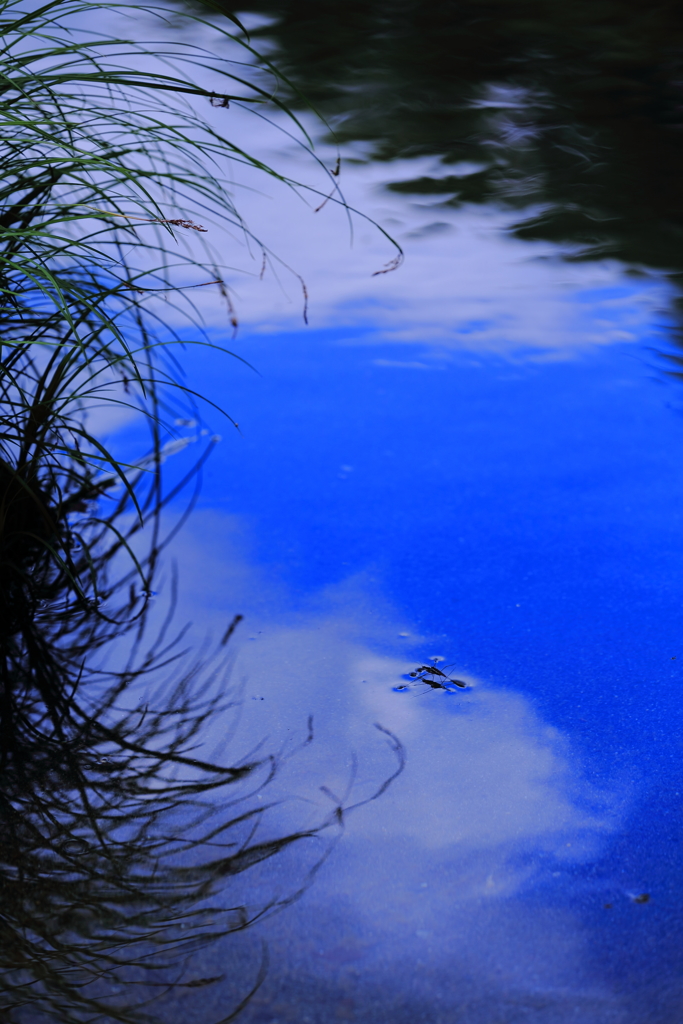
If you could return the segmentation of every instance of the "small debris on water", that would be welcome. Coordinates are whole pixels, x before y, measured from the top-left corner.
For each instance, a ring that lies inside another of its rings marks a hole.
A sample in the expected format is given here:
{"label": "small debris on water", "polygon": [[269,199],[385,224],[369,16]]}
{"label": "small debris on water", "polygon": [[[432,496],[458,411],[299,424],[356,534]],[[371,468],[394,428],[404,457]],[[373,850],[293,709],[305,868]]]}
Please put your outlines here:
{"label": "small debris on water", "polygon": [[[466,689],[467,683],[450,675],[438,667],[438,662],[445,660],[440,656],[435,656],[430,659],[433,664],[424,664],[417,666],[414,670],[403,676],[403,678],[411,681],[392,688],[397,692],[406,690],[412,686],[423,685],[432,690],[440,690],[450,693],[457,692],[455,688]],[[447,670],[450,666],[444,666]]]}
{"label": "small debris on water", "polygon": [[639,894],[634,895],[630,895],[632,902],[639,904],[644,904],[649,902],[651,898],[649,893],[644,892]]}

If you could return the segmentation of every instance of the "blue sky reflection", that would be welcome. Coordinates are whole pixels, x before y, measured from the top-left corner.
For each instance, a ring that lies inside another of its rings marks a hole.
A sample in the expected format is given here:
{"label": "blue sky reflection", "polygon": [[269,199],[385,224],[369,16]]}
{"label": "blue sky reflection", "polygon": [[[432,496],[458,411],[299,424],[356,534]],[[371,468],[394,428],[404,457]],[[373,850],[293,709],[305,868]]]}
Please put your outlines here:
{"label": "blue sky reflection", "polygon": [[[667,344],[668,284],[656,275],[635,276],[613,261],[568,264],[551,245],[516,241],[505,233],[511,216],[496,208],[438,210],[382,189],[384,182],[427,172],[417,161],[388,164],[347,163],[342,178],[350,201],[376,217],[406,246],[407,264],[397,273],[371,277],[392,254],[371,227],[361,226],[350,250],[341,211],[298,206],[269,186],[271,199],[244,191],[247,221],[307,280],[312,328],[302,328],[299,283],[233,275],[242,332],[234,346],[261,374],[205,350],[187,353],[189,383],[231,412],[242,435],[212,416],[210,428],[225,435],[206,468],[202,504],[173,549],[182,571],[180,620],[193,619],[196,636],[219,635],[236,611],[246,615],[237,637],[233,677],[245,690],[234,741],[243,752],[264,737],[278,745],[300,735],[308,714],[315,714],[316,742],[282,772],[283,815],[314,815],[327,799],[319,786],[343,791],[358,755],[358,795],[367,794],[388,769],[387,751],[372,726],[376,720],[399,734],[409,752],[406,772],[386,797],[350,818],[348,832],[303,902],[266,927],[274,948],[272,975],[244,1019],[251,1024],[326,1024],[333,1018],[372,1022],[588,1024],[672,1024],[680,998],[681,952],[680,878],[683,775],[680,768],[683,478],[679,387],[658,374],[655,350]],[[442,655],[472,687],[453,696],[393,691],[403,672],[432,655]],[[206,291],[202,306],[209,328],[225,339],[225,309]],[[306,173],[290,150],[270,137],[262,152]],[[179,454],[168,470],[179,473],[190,457]]]}
{"label": "blue sky reflection", "polygon": [[[393,689],[419,657],[437,654],[433,640],[420,636],[390,606],[371,579],[361,575],[310,598],[307,610],[294,611],[287,593],[269,571],[248,565],[239,523],[216,513],[198,514],[179,547],[185,599],[199,629],[220,632],[228,607],[247,612],[232,676],[244,689],[235,743],[245,751],[267,735],[271,748],[300,735],[307,714],[315,714],[315,744],[288,763],[277,786],[294,821],[319,812],[327,800],[319,785],[343,793],[352,775],[351,754],[358,759],[353,795],[366,796],[390,764],[371,724],[377,720],[400,736],[409,752],[406,772],[382,799],[350,816],[347,835],[301,905],[265,927],[277,957],[273,985],[300,971],[330,989],[322,999],[337,1005],[340,968],[354,967],[355,978],[345,980],[356,991],[382,983],[401,996],[408,1021],[411,998],[427,999],[430,1006],[461,1004],[464,988],[483,1007],[545,995],[558,1013],[570,992],[573,1002],[616,1008],[618,1000],[587,962],[589,951],[581,914],[565,905],[569,885],[575,896],[587,887],[574,873],[599,858],[630,808],[628,790],[589,781],[567,735],[542,719],[530,698],[464,674],[470,688],[452,696]],[[591,902],[615,899],[615,881],[588,887]],[[386,1013],[370,1019],[405,1019],[391,1000]],[[528,905],[528,895],[541,891],[541,905]],[[298,991],[297,1012],[306,1014],[306,999]],[[616,898],[630,903],[622,888]],[[421,967],[429,969],[427,986]]]}
{"label": "blue sky reflection", "polygon": [[[217,635],[236,610],[246,615],[233,677],[245,686],[239,744],[298,736],[309,712],[316,717],[316,743],[282,775],[282,793],[312,801],[311,814],[326,803],[319,785],[344,790],[357,752],[359,796],[367,793],[387,769],[389,759],[372,722],[394,729],[408,747],[408,768],[391,793],[350,820],[348,833],[303,903],[269,926],[277,965],[253,1021],[290,1020],[267,1001],[309,1012],[299,983],[305,975],[316,1007],[392,985],[397,998],[357,1020],[414,1020],[414,1003],[457,1008],[467,1023],[503,1019],[640,1022],[643,1003],[654,1000],[653,1020],[668,1024],[674,993],[656,989],[663,970],[675,978],[680,966],[677,834],[681,823],[679,618],[683,588],[680,572],[680,423],[676,385],[658,382],[651,357],[623,342],[568,361],[512,361],[496,355],[460,356],[430,370],[402,365],[401,352],[422,363],[419,347],[345,344],[348,331],[245,338],[262,377],[197,358],[191,370],[230,403],[244,436],[226,436],[207,470],[203,504],[178,542],[185,616]],[[393,691],[406,670],[435,654],[475,685],[454,696]],[[659,344],[656,322],[640,342]],[[297,816],[305,806],[299,798],[285,806]],[[652,895],[646,906],[633,899],[644,891]]]}

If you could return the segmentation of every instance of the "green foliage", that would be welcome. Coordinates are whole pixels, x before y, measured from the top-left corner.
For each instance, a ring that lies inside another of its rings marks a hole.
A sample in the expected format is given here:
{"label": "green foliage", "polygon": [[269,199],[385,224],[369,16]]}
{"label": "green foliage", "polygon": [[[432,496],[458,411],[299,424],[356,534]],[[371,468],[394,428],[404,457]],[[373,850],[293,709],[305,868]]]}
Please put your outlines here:
{"label": "green foliage", "polygon": [[[193,329],[190,340],[201,342],[198,318],[187,289],[212,283],[233,306],[216,263],[179,249],[178,234],[204,235],[192,218],[207,213],[246,231],[225,184],[231,160],[275,174],[220,135],[201,114],[201,105],[218,104],[227,118],[230,102],[263,103],[268,99],[252,48],[223,27],[211,27],[214,40],[242,48],[251,66],[209,55],[190,42],[133,43],[96,32],[93,23],[133,13],[128,7],[57,0],[38,8],[11,0],[0,5],[0,573],[0,765],[21,754],[23,702],[38,693],[52,730],[62,729],[74,659],[97,648],[143,615],[159,548],[158,526],[151,526],[151,548],[143,560],[134,556],[130,541],[146,520],[156,524],[165,500],[161,479],[165,438],[163,418],[176,396],[186,394],[170,351],[183,340],[177,328],[159,318],[159,292],[176,322],[181,312]],[[88,427],[87,412],[96,403],[132,407],[147,416],[151,448],[137,467],[122,466]],[[122,582],[107,583],[107,567],[127,551],[131,568],[122,572],[132,594],[114,614],[103,610]],[[124,489],[103,514],[94,514],[93,505],[118,482]],[[168,10],[135,8],[135,17],[153,18],[163,30]],[[106,625],[99,640],[90,625],[87,642],[73,639],[86,621]],[[194,74],[222,84],[222,93],[195,83]],[[206,29],[209,24],[190,15],[187,28]],[[134,507],[138,519],[120,529],[129,507]]]}
{"label": "green foliage", "polygon": [[[276,84],[275,72],[251,49],[235,19],[214,24],[189,14],[185,20],[186,34],[210,31],[216,49],[242,50],[243,63],[211,53],[168,32],[169,9],[57,0],[38,8],[12,0],[0,4],[0,545],[0,639],[11,646],[34,628],[36,609],[59,593],[64,606],[89,610],[106,598],[102,577],[104,552],[132,548],[114,524],[126,509],[126,499],[135,507],[139,521],[160,507],[160,467],[164,457],[164,418],[180,397],[196,400],[184,387],[172,350],[184,340],[207,344],[193,299],[194,289],[220,289],[233,325],[237,325],[228,287],[207,245],[198,258],[195,246],[182,250],[182,234],[203,240],[206,231],[194,218],[215,217],[250,238],[225,182],[235,161],[265,174],[277,174],[234,144],[202,115],[213,105],[221,108],[218,120],[230,118],[229,104],[279,104],[263,86]],[[137,409],[148,418],[151,448],[139,468],[121,465],[88,426],[87,410],[102,404]],[[118,483],[125,487],[124,501],[115,501],[99,529],[82,531],[79,557],[74,559],[74,534],[68,520]],[[142,44],[105,36],[94,25],[132,15],[155,23],[166,41]],[[7,683],[0,719],[5,758],[14,728],[8,695],[15,684]],[[150,590],[145,568],[133,558],[142,592]],[[137,492],[147,484],[144,509]],[[264,267],[272,257],[261,245]]]}
{"label": "green foliage", "polygon": [[[167,489],[162,466],[175,443],[167,418],[199,400],[185,386],[172,349],[187,340],[209,345],[192,298],[194,288],[218,288],[236,325],[229,290],[210,248],[181,247],[182,237],[204,239],[200,218],[221,219],[260,248],[264,267],[274,258],[242,222],[226,183],[233,163],[278,176],[215,129],[216,118],[229,118],[231,104],[282,104],[271,95],[278,76],[251,48],[238,23],[185,17],[187,32],[211,31],[216,50],[242,48],[242,65],[169,35],[141,45],[94,31],[105,19],[128,15],[155,21],[161,30],[184,19],[168,9],[58,0],[40,7],[9,0],[0,4],[0,660],[0,1009],[4,1020],[150,1020],[155,996],[179,986],[200,987],[219,978],[184,977],[188,954],[290,902],[312,877],[326,847],[318,844],[289,894],[252,903],[217,897],[229,881],[293,845],[343,826],[342,806],[304,830],[262,836],[259,826],[270,804],[253,804],[254,795],[273,780],[284,755],[259,755],[234,765],[224,750],[215,764],[197,757],[207,726],[232,703],[224,641],[197,655],[183,648],[183,631],[173,627],[174,587],[155,633],[150,624],[150,601],[161,552],[175,531],[162,535],[161,511],[197,473],[211,449],[211,441],[185,479]],[[122,465],[89,427],[87,413],[96,404],[136,409],[149,425],[150,447],[134,465]]]}

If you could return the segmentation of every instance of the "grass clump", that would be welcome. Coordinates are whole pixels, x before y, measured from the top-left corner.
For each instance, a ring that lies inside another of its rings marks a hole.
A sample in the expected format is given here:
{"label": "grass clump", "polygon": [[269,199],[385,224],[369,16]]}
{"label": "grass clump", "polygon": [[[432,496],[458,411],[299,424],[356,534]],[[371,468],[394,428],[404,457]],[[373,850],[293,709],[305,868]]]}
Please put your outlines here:
{"label": "grass clump", "polygon": [[[172,316],[182,312],[193,327],[192,340],[202,342],[197,314],[185,286],[210,281],[230,297],[216,264],[179,250],[178,233],[204,234],[192,218],[210,212],[245,230],[225,183],[229,162],[236,160],[274,174],[228,141],[191,104],[261,103],[269,98],[249,67],[208,55],[190,43],[138,43],[108,36],[94,27],[125,14],[154,20],[165,29],[169,10],[60,0],[37,7],[15,0],[0,2],[0,628],[0,766],[19,755],[20,709],[27,693],[40,695],[52,730],[62,719],[68,686],[45,667],[62,659],[44,638],[44,617],[70,624],[93,615],[103,623],[111,589],[105,581],[107,564],[124,550],[137,577],[133,592],[148,594],[156,556],[134,557],[129,535],[157,519],[163,503],[161,473],[166,437],[164,419],[178,396],[186,395],[172,351],[184,338],[177,328],[161,319],[153,298],[163,293]],[[142,411],[150,428],[150,447],[138,467],[123,466],[88,427],[87,410],[101,403]],[[92,505],[119,483],[125,492],[95,524]],[[233,24],[234,32],[214,27],[215,38],[243,48],[253,66],[256,57]],[[145,601],[132,601],[114,618],[119,631],[143,613]],[[137,522],[122,532],[116,524],[133,508]],[[220,93],[194,81],[196,73],[225,87]],[[188,27],[204,28],[202,20],[188,15]],[[159,548],[153,529],[152,552]]]}
{"label": "grass clump", "polygon": [[[205,345],[193,289],[217,288],[236,321],[223,271],[208,247],[180,247],[181,238],[205,239],[202,218],[221,219],[249,238],[226,182],[231,161],[278,176],[219,132],[201,110],[274,102],[275,71],[254,52],[239,24],[156,8],[59,0],[40,6],[7,0],[0,3],[0,828],[0,1007],[6,1020],[150,1020],[156,994],[221,979],[184,975],[187,954],[289,902],[292,894],[251,904],[217,898],[227,882],[292,845],[341,828],[345,807],[303,829],[264,838],[259,830],[269,804],[250,802],[276,776],[282,757],[262,754],[236,764],[201,760],[196,751],[206,725],[235,699],[227,687],[224,646],[194,656],[172,624],[174,591],[155,633],[150,625],[149,604],[162,550],[174,534],[163,534],[161,512],[200,468],[211,441],[186,479],[168,489],[163,468],[174,430],[165,424],[199,399],[185,388],[173,348],[188,339],[181,318],[190,326],[189,339]],[[134,464],[122,464],[88,425],[88,409],[102,403],[137,410],[149,425],[149,447]],[[105,19],[131,15],[158,23],[161,42],[133,42],[94,31]],[[211,32],[217,48],[242,49],[243,64],[169,36],[168,27],[184,20],[188,31]],[[274,257],[256,239],[265,267]],[[303,875],[310,880],[322,846]]]}

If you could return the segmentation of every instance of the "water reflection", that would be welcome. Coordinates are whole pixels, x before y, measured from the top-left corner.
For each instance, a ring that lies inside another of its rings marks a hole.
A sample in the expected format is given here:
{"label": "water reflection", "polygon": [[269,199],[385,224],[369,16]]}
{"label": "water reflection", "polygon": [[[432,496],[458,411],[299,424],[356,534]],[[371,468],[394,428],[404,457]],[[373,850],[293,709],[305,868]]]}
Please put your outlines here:
{"label": "water reflection", "polygon": [[[418,347],[416,352],[387,356],[411,369],[440,368],[459,352],[496,352],[516,360],[567,359],[599,346],[638,341],[658,320],[664,328],[670,318],[662,315],[676,296],[671,283],[655,273],[632,278],[615,259],[580,263],[563,261],[561,247],[544,241],[523,242],[508,233],[514,218],[498,205],[437,209],[424,198],[385,190],[387,180],[409,180],[417,173],[433,171],[434,161],[423,157],[391,163],[343,162],[341,182],[347,199],[389,229],[406,251],[406,265],[395,273],[373,276],[386,263],[391,250],[381,237],[357,222],[352,246],[342,210],[329,207],[319,213],[288,204],[286,187],[269,186],[268,197],[244,193],[244,213],[254,231],[267,231],[279,253],[302,273],[310,295],[309,320],[312,328],[331,328],[341,344],[369,346],[380,342]],[[244,353],[250,354],[250,332],[275,334],[300,330],[303,325],[297,291],[254,274],[251,278],[236,274],[231,278],[242,322]],[[293,177],[308,177],[293,147],[284,147],[276,129],[258,131],[235,115],[233,126],[243,144],[253,146],[265,159],[276,159]],[[209,294],[202,306],[204,316],[222,336],[225,313]],[[321,156],[333,165],[335,147],[319,145]]]}
{"label": "water reflection", "polygon": [[[218,447],[204,496],[214,509],[200,512],[182,550],[188,616],[218,637],[228,608],[245,613],[234,677],[245,685],[241,724],[247,737],[288,735],[303,715],[314,711],[317,743],[287,769],[286,790],[322,814],[332,799],[318,788],[323,766],[327,788],[340,797],[353,777],[359,792],[386,769],[370,741],[373,720],[383,722],[405,741],[408,764],[394,791],[357,818],[301,905],[267,927],[273,967],[250,1012],[259,1024],[308,1018],[326,1024],[341,1005],[349,1020],[492,1020],[671,1021],[680,991],[680,774],[679,529],[674,513],[680,502],[679,423],[632,345],[611,345],[572,362],[517,362],[466,355],[438,365],[400,344],[339,346],[346,333],[304,333],[245,339],[264,377],[247,380],[235,401],[246,442]],[[474,685],[456,693],[396,691],[405,674],[438,655],[455,677]],[[226,394],[231,380],[208,361],[193,368]],[[625,295],[608,298],[629,308]]]}
{"label": "water reflection", "polygon": [[438,176],[422,173],[396,186],[407,193],[440,196],[446,206],[494,201],[524,211],[515,230],[520,236],[570,244],[579,255],[611,255],[628,262],[680,271],[681,172],[682,168],[680,58],[683,43],[683,22],[678,8],[667,3],[643,4],[619,0],[606,9],[586,1],[563,7],[547,0],[530,0],[523,4],[467,2],[388,4],[372,0],[345,7],[295,0],[251,0],[240,7],[272,19],[255,34],[274,43],[274,56],[304,94],[331,119],[336,136],[343,142],[361,139],[379,161],[436,154],[445,164]]}
{"label": "water reflection", "polygon": [[[680,15],[667,4],[655,4],[646,15],[626,0],[613,4],[604,16],[591,3],[573,5],[567,13],[542,0],[530,0],[521,10],[500,2],[430,5],[365,2],[340,11],[327,4],[270,0],[240,7],[253,18],[256,43],[270,47],[275,60],[330,122],[335,135],[320,143],[321,124],[303,114],[323,162],[332,169],[342,147],[341,187],[350,204],[377,219],[406,249],[407,263],[402,274],[371,277],[391,255],[359,220],[351,254],[344,243],[345,216],[330,203],[318,214],[301,208],[287,216],[286,191],[246,199],[245,214],[257,232],[268,230],[278,251],[304,275],[311,298],[311,324],[348,326],[352,341],[372,337],[421,345],[432,358],[444,360],[453,349],[491,350],[525,356],[562,357],[598,344],[637,339],[655,311],[668,325],[678,317],[680,139],[678,50],[683,34]],[[239,307],[260,330],[293,329],[301,321],[295,298],[235,278]],[[325,181],[312,179],[283,135],[255,139],[252,125],[243,141],[281,159],[294,176],[324,191]],[[238,113],[230,124],[241,132]]]}
{"label": "water reflection", "polygon": [[[575,873],[600,858],[607,841],[622,824],[629,800],[625,786],[597,786],[586,777],[567,735],[544,721],[529,698],[458,671],[467,688],[454,693],[395,690],[418,655],[447,656],[395,615],[375,585],[363,575],[326,590],[296,614],[280,588],[245,561],[234,521],[214,513],[186,537],[185,564],[205,565],[203,536],[223,537],[223,557],[210,578],[204,573],[191,601],[204,626],[223,601],[239,601],[248,622],[234,668],[245,688],[240,730],[244,743],[262,733],[265,721],[276,734],[288,735],[305,707],[314,710],[318,744],[287,768],[287,792],[323,808],[330,792],[343,793],[351,780],[360,793],[381,768],[367,725],[378,719],[404,740],[408,756],[407,770],[380,802],[359,812],[348,835],[304,903],[266,931],[277,967],[245,1017],[255,1022],[307,1020],[322,1023],[341,1006],[344,1020],[449,1020],[456,1006],[466,1021],[490,1020],[492,1014],[539,1011],[539,1020],[571,1020],[577,1006],[606,1020],[621,1019],[618,997],[590,964],[585,921],[566,901],[567,885],[598,906],[609,898],[629,902],[614,880],[576,882]],[[323,793],[315,785],[324,763],[329,781]]]}
{"label": "water reflection", "polygon": [[[661,309],[675,297],[676,278],[646,271],[678,268],[676,203],[672,188],[658,186],[678,165],[678,137],[663,99],[677,67],[661,56],[677,34],[677,15],[652,7],[644,24],[633,5],[616,4],[607,28],[593,7],[529,4],[525,23],[495,2],[493,6],[267,6],[279,22],[265,31],[303,89],[329,114],[344,144],[342,182],[354,204],[375,214],[409,249],[404,275],[370,276],[388,257],[362,235],[351,257],[338,240],[337,210],[287,212],[287,205],[246,197],[249,223],[304,273],[311,293],[311,321],[335,328],[310,338],[242,339],[265,377],[235,387],[207,357],[190,367],[222,403],[228,389],[246,440],[243,448],[224,446],[205,500],[239,511],[254,527],[254,564],[230,549],[246,550],[244,523],[218,512],[198,518],[183,547],[186,614],[219,639],[235,607],[246,615],[233,675],[242,690],[237,705],[210,727],[202,755],[239,721],[238,758],[246,758],[266,733],[277,748],[314,711],[316,741],[284,765],[272,827],[285,836],[300,822],[326,821],[339,801],[366,799],[390,769],[371,722],[378,720],[406,742],[409,767],[383,801],[357,813],[355,827],[317,875],[318,885],[284,918],[263,925],[278,965],[246,1011],[254,1022],[330,1020],[482,1022],[501,1020],[670,1023],[680,1002],[680,918],[676,879],[680,814],[677,760],[680,530],[671,513],[681,494],[676,432],[633,357],[636,343],[661,339]],[[236,287],[241,305],[258,309],[251,322],[270,332],[300,322],[299,295],[275,301],[254,268],[254,286]],[[444,656],[469,687],[458,693],[395,692],[405,672],[432,656]],[[289,861],[272,860],[278,891],[289,891]],[[240,987],[227,977],[215,986],[235,1006]],[[604,351],[558,368],[552,361],[599,347]],[[206,298],[206,319],[225,324]],[[322,145],[320,152],[332,167],[337,153]],[[506,354],[509,360],[480,358],[483,350]],[[290,149],[278,166],[298,167]]]}
{"label": "water reflection", "polygon": [[[3,597],[8,606],[0,628],[2,676],[0,733],[3,783],[0,795],[1,996],[3,1019],[16,1022],[173,1019],[169,1000],[218,983],[234,972],[235,957],[206,953],[232,933],[241,932],[296,900],[310,884],[344,825],[348,812],[382,795],[402,768],[402,746],[387,730],[381,730],[391,749],[383,774],[360,798],[350,789],[320,809],[289,814],[285,825],[275,790],[285,767],[314,742],[305,717],[268,750],[261,734],[236,758],[225,722],[241,704],[239,689],[230,682],[230,640],[241,619],[236,615],[214,644],[194,648],[176,622],[177,586],[172,578],[165,600],[154,601],[161,554],[180,524],[164,534],[160,518],[167,497],[159,458],[150,482],[142,472],[132,478],[146,522],[132,514],[129,492],[117,499],[111,482],[75,460],[50,465],[35,457],[27,481],[19,470],[4,462]],[[257,955],[235,972],[235,993],[211,1019],[229,1021],[244,1007],[266,976],[266,959]],[[288,852],[286,883],[274,886],[265,867]]]}

